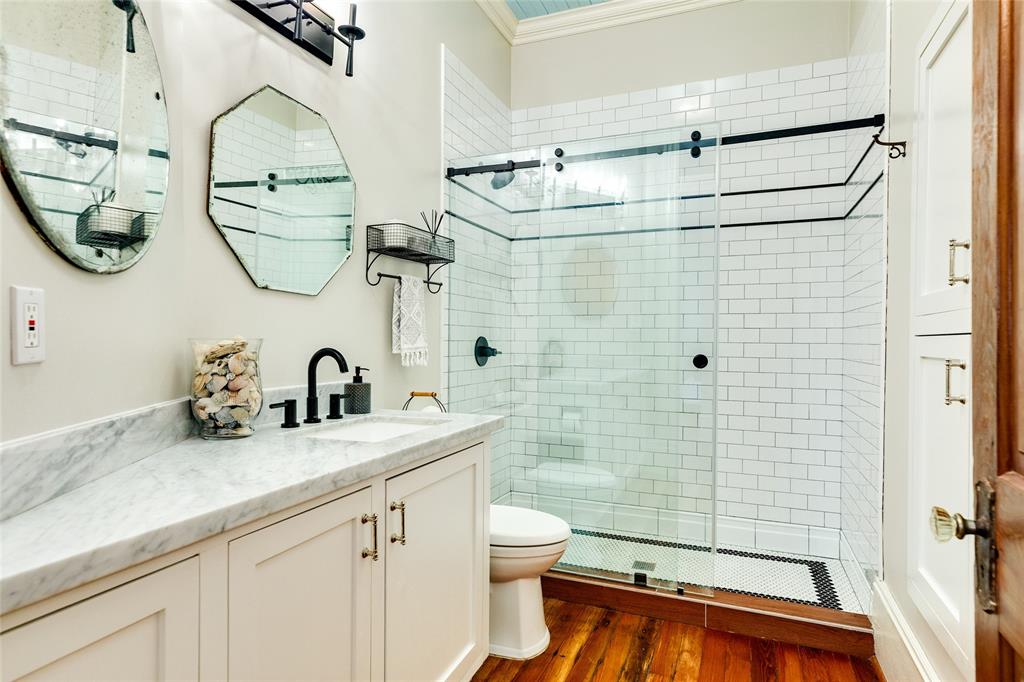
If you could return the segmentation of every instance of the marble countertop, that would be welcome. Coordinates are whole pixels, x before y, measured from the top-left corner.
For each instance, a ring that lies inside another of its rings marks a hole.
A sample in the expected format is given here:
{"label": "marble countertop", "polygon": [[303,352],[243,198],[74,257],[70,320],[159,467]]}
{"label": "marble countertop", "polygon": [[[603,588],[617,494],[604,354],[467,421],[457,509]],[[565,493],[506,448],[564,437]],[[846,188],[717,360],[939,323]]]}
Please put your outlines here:
{"label": "marble countertop", "polygon": [[[193,437],[0,522],[0,613],[10,611],[350,485],[486,436],[503,426],[501,416],[383,411],[297,429],[263,428],[252,437],[235,440],[207,441]],[[307,437],[346,424],[382,416],[415,422],[430,421],[429,427],[376,443],[342,441]]]}

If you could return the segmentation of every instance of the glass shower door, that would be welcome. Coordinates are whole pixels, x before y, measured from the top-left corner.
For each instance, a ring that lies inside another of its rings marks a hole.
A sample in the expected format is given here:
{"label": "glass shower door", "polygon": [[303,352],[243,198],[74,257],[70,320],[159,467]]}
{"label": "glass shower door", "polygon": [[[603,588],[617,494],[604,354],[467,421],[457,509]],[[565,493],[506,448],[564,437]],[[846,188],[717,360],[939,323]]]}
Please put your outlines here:
{"label": "glass shower door", "polygon": [[529,496],[533,506],[566,519],[574,532],[558,569],[665,588],[709,591],[714,584],[715,356],[718,179],[715,125],[704,126],[577,141],[542,148],[538,208],[523,212],[514,241],[513,317],[517,358],[512,387],[524,416],[514,432],[511,491]]}

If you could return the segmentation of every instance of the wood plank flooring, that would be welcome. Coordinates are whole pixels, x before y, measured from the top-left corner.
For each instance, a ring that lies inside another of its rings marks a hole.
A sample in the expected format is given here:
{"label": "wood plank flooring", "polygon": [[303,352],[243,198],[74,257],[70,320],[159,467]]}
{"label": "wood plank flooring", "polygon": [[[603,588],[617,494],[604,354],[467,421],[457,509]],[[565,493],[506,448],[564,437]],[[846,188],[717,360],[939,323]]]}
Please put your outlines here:
{"label": "wood plank flooring", "polygon": [[545,682],[622,681],[683,682],[878,682],[871,664],[865,660],[805,647],[758,639],[576,603],[545,598],[545,615],[551,634],[551,644],[543,654],[526,662],[489,657],[473,679],[492,682]]}

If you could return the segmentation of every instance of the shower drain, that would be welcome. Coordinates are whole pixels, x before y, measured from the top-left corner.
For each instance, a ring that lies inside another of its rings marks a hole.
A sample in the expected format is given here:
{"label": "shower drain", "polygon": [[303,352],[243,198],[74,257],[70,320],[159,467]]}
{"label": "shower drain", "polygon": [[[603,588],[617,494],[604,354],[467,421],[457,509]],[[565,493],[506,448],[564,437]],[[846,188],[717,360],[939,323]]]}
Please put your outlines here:
{"label": "shower drain", "polygon": [[635,560],[632,565],[633,571],[644,571],[649,572],[654,570],[656,565],[654,562],[643,561],[639,560]]}

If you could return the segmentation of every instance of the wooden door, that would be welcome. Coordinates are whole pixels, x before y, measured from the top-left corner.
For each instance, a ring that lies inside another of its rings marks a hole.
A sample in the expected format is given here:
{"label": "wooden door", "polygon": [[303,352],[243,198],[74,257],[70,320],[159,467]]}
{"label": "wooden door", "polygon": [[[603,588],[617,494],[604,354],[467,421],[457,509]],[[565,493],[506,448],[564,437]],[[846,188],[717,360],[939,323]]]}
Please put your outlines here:
{"label": "wooden door", "polygon": [[1024,413],[1024,227],[1024,194],[1019,187],[1024,178],[1024,53],[1021,43],[1024,34],[1024,4],[1016,0],[974,0],[974,100],[973,173],[974,177],[972,246],[974,267],[972,282],[973,374],[973,444],[975,480],[995,488],[994,538],[997,552],[994,604],[976,610],[977,680],[1024,680]]}
{"label": "wooden door", "polygon": [[388,480],[386,484],[388,505],[386,529],[387,545],[385,589],[385,680],[424,680],[467,679],[485,657],[487,648],[489,544],[487,526],[487,503],[483,446],[478,445]]}
{"label": "wooden door", "polygon": [[364,680],[370,678],[371,630],[371,576],[372,556],[363,556],[363,548],[373,548],[373,522],[362,523],[363,516],[371,512],[371,492],[366,488],[229,542],[229,621],[228,638],[229,678],[235,680]]}
{"label": "wooden door", "polygon": [[122,680],[136,682],[147,680],[197,680],[199,664],[199,559],[192,558],[138,579],[6,632],[0,638],[2,680]]}

